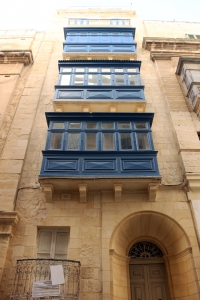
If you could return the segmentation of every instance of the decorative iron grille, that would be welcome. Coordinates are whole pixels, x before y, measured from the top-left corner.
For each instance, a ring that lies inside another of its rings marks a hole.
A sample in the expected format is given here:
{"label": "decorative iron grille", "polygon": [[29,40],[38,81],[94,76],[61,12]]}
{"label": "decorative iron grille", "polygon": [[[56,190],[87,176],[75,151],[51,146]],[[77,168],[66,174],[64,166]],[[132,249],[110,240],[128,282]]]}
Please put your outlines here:
{"label": "decorative iron grille", "polygon": [[129,256],[130,256],[133,258],[144,258],[159,257],[163,257],[163,255],[160,249],[155,245],[149,242],[147,242],[143,241],[143,242],[136,243],[136,244],[132,246],[129,252]]}
{"label": "decorative iron grille", "polygon": [[[71,260],[47,259],[39,259],[23,259],[17,260],[17,264],[10,299],[15,300],[23,299],[30,300],[48,299],[65,300],[77,300],[79,297],[80,270],[80,262]],[[47,281],[51,280],[50,265],[63,265],[65,283],[62,285],[60,285],[60,292],[59,296],[53,296],[33,298],[32,295],[33,284],[37,281]]]}

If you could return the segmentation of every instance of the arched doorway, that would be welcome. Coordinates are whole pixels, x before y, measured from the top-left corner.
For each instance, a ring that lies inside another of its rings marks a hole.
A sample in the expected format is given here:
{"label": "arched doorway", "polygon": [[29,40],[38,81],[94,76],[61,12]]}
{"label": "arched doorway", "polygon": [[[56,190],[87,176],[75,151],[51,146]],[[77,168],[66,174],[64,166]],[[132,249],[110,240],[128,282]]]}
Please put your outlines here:
{"label": "arched doorway", "polygon": [[130,262],[129,260],[130,277],[131,299],[134,300],[155,300],[153,299],[162,300],[169,300],[167,285],[165,267],[163,260],[163,254],[161,250],[154,244],[146,241],[142,241],[135,244],[130,248],[129,252]]}

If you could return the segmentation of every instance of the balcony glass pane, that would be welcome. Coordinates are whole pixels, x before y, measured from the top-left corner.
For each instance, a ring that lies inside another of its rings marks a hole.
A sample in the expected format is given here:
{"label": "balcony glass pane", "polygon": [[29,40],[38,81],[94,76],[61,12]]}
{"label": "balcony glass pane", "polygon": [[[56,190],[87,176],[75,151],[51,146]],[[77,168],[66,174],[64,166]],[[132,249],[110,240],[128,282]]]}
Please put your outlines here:
{"label": "balcony glass pane", "polygon": [[52,133],[51,138],[50,149],[61,149],[62,141],[62,133]]}
{"label": "balcony glass pane", "polygon": [[133,41],[133,39],[130,35],[130,33],[123,33],[123,42],[127,42],[128,43]]}
{"label": "balcony glass pane", "polygon": [[132,74],[128,75],[129,77],[130,86],[131,85],[138,85],[138,80],[137,75],[133,75]]}
{"label": "balcony glass pane", "polygon": [[131,136],[131,134],[129,133],[121,133],[120,135],[120,139],[121,149],[123,150],[127,150],[132,149]]}
{"label": "balcony glass pane", "polygon": [[130,123],[119,123],[118,125],[119,129],[130,129],[131,127],[130,128]]}
{"label": "balcony glass pane", "polygon": [[110,40],[110,35],[109,37],[108,33],[102,33],[101,36],[101,41],[106,43],[107,42],[111,41]]}
{"label": "balcony glass pane", "polygon": [[133,72],[137,72],[137,69],[133,68],[129,68],[126,70],[130,73]]}
{"label": "balcony glass pane", "polygon": [[119,72],[123,73],[124,72],[123,69],[118,68],[120,69],[115,69],[115,73],[119,73]]}
{"label": "balcony glass pane", "polygon": [[88,85],[97,85],[98,81],[98,75],[94,74],[90,74],[89,76],[88,74]]}
{"label": "balcony glass pane", "polygon": [[102,129],[114,129],[114,123],[102,123]]}
{"label": "balcony glass pane", "polygon": [[94,33],[91,33],[90,41],[93,42],[98,42],[99,40],[99,38],[98,33],[92,32]]}
{"label": "balcony glass pane", "polygon": [[82,123],[73,123],[71,122],[69,126],[70,129],[79,129],[80,128],[80,124]]}
{"label": "balcony glass pane", "polygon": [[102,85],[110,85],[111,83],[111,75],[109,74],[102,74]]}
{"label": "balcony glass pane", "polygon": [[135,123],[135,127],[138,129],[146,129],[147,128],[147,124],[145,123]]}
{"label": "balcony glass pane", "polygon": [[96,134],[94,133],[86,133],[86,150],[96,150],[97,147],[96,142]]}
{"label": "balcony glass pane", "polygon": [[61,78],[60,84],[63,85],[69,85],[70,83],[70,76],[72,75],[68,74],[63,75],[65,74],[63,74]]}
{"label": "balcony glass pane", "polygon": [[110,72],[110,68],[102,68],[102,73],[105,73]]}
{"label": "balcony glass pane", "polygon": [[86,128],[89,129],[96,129],[97,127],[97,123],[86,123]]}
{"label": "balcony glass pane", "polygon": [[148,139],[148,134],[146,133],[137,133],[136,136],[137,134],[138,145],[138,149],[140,149],[149,150],[150,148],[150,147]]}
{"label": "balcony glass pane", "polygon": [[62,72],[71,72],[72,69],[70,68],[62,68]]}
{"label": "balcony glass pane", "polygon": [[76,74],[74,77],[74,85],[83,85],[84,81],[84,74]]}
{"label": "balcony glass pane", "polygon": [[116,84],[117,85],[125,85],[124,76],[125,75],[121,75],[117,74],[116,76],[115,74]]}
{"label": "balcony glass pane", "polygon": [[192,70],[190,71],[193,79],[193,81],[198,82],[200,82],[200,71],[196,70]]}
{"label": "balcony glass pane", "polygon": [[103,136],[103,150],[114,150],[114,134],[112,133],[104,133]]}
{"label": "balcony glass pane", "polygon": [[53,125],[53,129],[64,129],[64,123],[56,122],[54,122]]}
{"label": "balcony glass pane", "polygon": [[112,40],[112,42],[117,43],[119,43],[121,41],[121,37],[120,37],[119,33],[113,33]]}
{"label": "balcony glass pane", "polygon": [[80,133],[68,133],[68,137],[67,148],[69,150],[78,150],[79,148]]}
{"label": "balcony glass pane", "polygon": [[90,68],[89,67],[88,72],[97,72],[99,70],[96,68]]}
{"label": "balcony glass pane", "polygon": [[75,71],[78,72],[83,72],[84,74],[84,68],[76,68]]}
{"label": "balcony glass pane", "polygon": [[67,42],[71,43],[76,42],[77,37],[75,36],[77,35],[69,35],[71,36],[67,36]]}

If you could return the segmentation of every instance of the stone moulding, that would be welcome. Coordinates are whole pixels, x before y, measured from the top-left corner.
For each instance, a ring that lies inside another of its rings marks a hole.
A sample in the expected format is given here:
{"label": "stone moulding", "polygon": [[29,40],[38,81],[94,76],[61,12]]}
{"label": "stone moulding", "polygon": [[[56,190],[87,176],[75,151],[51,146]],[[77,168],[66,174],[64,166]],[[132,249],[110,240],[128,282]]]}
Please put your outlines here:
{"label": "stone moulding", "polygon": [[12,230],[12,226],[17,224],[18,220],[19,220],[19,216],[18,216],[17,212],[13,211],[0,211],[0,237],[8,237],[12,236],[11,232]]}
{"label": "stone moulding", "polygon": [[173,57],[185,56],[196,57],[200,57],[200,41],[195,39],[179,38],[164,38],[148,37],[144,37],[142,47],[146,50],[150,51],[150,57],[152,61],[159,60],[170,60],[172,56]]}
{"label": "stone moulding", "polygon": [[0,64],[7,64],[22,63],[26,66],[32,63],[33,63],[33,55],[31,50],[1,50],[0,53]]}
{"label": "stone moulding", "polygon": [[189,247],[184,250],[180,252],[176,253],[163,256],[164,259],[168,258],[169,260],[181,258],[187,255],[187,254],[191,254],[192,252],[192,247]]}

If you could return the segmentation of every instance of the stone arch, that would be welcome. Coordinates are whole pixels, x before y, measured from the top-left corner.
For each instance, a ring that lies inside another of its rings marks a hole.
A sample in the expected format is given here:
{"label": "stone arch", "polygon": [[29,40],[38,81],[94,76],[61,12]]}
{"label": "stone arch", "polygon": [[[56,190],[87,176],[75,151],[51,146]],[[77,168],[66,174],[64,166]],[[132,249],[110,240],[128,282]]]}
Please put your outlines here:
{"label": "stone arch", "polygon": [[[126,217],[117,225],[112,234],[110,241],[111,276],[111,294],[113,295],[113,299],[117,299],[119,294],[122,299],[131,299],[129,281],[129,261],[128,252],[132,245],[141,241],[148,241],[153,243],[160,248],[164,256],[165,266],[166,266],[169,289],[171,298],[177,298],[182,299],[182,296],[186,297],[191,295],[189,286],[191,282],[190,278],[186,283],[187,274],[180,266],[183,264],[187,264],[188,279],[191,274],[194,284],[194,288],[192,292],[194,295],[194,290],[198,295],[198,285],[196,271],[194,267],[193,258],[191,249],[190,241],[184,229],[180,225],[180,224],[170,217],[162,213],[151,211],[144,211],[140,212],[137,212]],[[178,269],[175,277],[173,271],[174,266]]]}

